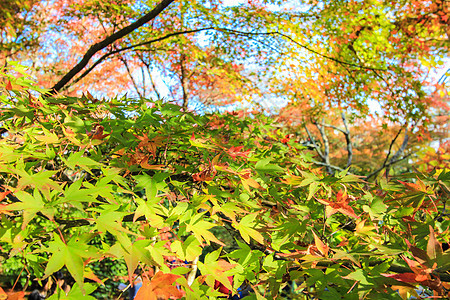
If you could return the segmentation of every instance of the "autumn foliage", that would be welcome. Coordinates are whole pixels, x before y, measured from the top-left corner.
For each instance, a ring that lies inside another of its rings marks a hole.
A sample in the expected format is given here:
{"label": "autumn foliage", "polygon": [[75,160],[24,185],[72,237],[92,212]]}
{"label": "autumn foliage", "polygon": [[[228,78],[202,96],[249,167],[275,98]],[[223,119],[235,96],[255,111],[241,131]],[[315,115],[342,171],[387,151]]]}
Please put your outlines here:
{"label": "autumn foliage", "polygon": [[16,72],[25,74],[21,66],[14,66],[5,76],[9,79],[2,89],[1,184],[1,237],[3,276],[9,274],[18,280],[11,294],[26,290],[26,277],[43,279],[62,269],[74,282],[70,295],[92,293],[104,283],[109,286],[117,279],[105,276],[97,266],[107,259],[126,266],[130,283],[136,271],[144,282],[135,299],[204,299],[246,293],[266,300],[288,294],[327,299],[348,295],[355,298],[381,296],[385,299],[407,298],[416,294],[448,297],[449,219],[445,209],[449,194],[450,174],[446,168],[424,173],[416,171],[368,182],[346,170],[330,173],[316,167],[304,146],[274,127],[273,120],[264,115],[226,114],[201,115],[182,111],[181,107],[168,102],[126,99],[98,100],[91,96],[77,98],[36,96],[36,90],[26,76],[17,77],[10,74]]}
{"label": "autumn foliage", "polygon": [[25,299],[31,292],[46,293],[48,299],[121,299],[141,285],[135,299],[382,299],[450,298],[449,204],[450,186],[448,61],[449,11],[448,1],[286,1],[256,0],[233,3],[222,0],[200,1],[100,1],[90,0],[34,1],[0,0],[0,217],[0,299]]}

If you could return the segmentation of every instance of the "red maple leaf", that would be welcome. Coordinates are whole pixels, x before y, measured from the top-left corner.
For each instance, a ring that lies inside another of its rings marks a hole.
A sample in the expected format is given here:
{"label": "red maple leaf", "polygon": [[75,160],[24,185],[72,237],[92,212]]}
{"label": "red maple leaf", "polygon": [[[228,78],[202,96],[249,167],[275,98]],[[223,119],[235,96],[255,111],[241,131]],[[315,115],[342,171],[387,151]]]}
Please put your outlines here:
{"label": "red maple leaf", "polygon": [[414,273],[402,273],[398,274],[381,274],[386,277],[392,278],[398,281],[408,283],[417,283],[416,278],[416,274]]}
{"label": "red maple leaf", "polygon": [[249,153],[251,153],[251,150],[244,151],[240,151],[245,147],[243,146],[241,146],[235,147],[234,146],[230,148],[225,150],[231,157],[235,161],[237,157],[241,157],[248,158]]}
{"label": "red maple leaf", "polygon": [[285,137],[281,139],[280,140],[281,143],[286,144],[290,141],[291,134],[287,134],[286,136],[285,134]]}
{"label": "red maple leaf", "polygon": [[433,271],[436,267],[436,263],[432,268],[428,267],[423,264],[405,257],[403,258],[413,272],[410,272],[398,274],[380,274],[386,277],[392,278],[398,281],[413,284],[419,284],[423,286],[426,286],[437,292],[440,296],[443,294],[443,288],[441,280],[437,276],[431,275]]}
{"label": "red maple leaf", "polygon": [[315,198],[317,201],[325,205],[326,205],[326,213],[327,217],[331,216],[337,212],[341,212],[343,214],[351,217],[358,218],[353,209],[353,208],[348,205],[350,199],[347,194],[346,191],[340,190],[337,195],[336,197],[336,201],[332,201],[325,199],[321,199]]}
{"label": "red maple leaf", "polygon": [[[225,286],[225,285],[220,282],[221,281],[215,280],[214,287],[214,289],[219,291],[220,293],[227,294],[231,294],[232,292],[231,290],[226,287]],[[233,276],[229,276],[227,277],[231,285],[233,284]]]}
{"label": "red maple leaf", "polygon": [[179,299],[184,296],[184,292],[178,289],[173,285],[178,278],[182,277],[182,276],[169,273],[164,273],[160,271],[154,275],[151,281],[144,279],[143,284],[136,295],[135,300],[148,300],[171,299]]}

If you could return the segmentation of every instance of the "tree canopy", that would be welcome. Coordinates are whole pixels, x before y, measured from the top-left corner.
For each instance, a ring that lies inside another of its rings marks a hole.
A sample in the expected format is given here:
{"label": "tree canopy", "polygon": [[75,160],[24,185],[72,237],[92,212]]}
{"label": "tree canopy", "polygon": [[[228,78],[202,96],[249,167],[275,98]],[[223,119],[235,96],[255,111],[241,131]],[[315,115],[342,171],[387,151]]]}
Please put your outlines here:
{"label": "tree canopy", "polygon": [[[0,202],[0,299],[22,299],[34,288],[47,291],[51,299],[107,299],[120,297],[119,283],[133,284],[143,281],[135,299],[322,299],[409,299],[413,297],[450,297],[449,213],[446,207],[450,192],[448,94],[449,4],[445,1],[214,1],[95,1],[30,1],[0,0],[0,59],[3,66],[0,72]],[[70,291],[60,287],[46,288],[42,280],[55,279],[55,272],[65,272]]]}

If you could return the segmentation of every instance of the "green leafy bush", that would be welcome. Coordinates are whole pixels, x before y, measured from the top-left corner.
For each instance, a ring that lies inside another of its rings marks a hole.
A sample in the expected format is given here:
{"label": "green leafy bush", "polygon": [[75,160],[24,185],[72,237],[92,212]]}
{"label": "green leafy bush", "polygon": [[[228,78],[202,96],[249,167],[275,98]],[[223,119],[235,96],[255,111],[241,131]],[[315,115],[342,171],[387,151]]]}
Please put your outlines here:
{"label": "green leafy bush", "polygon": [[[137,272],[144,281],[137,299],[151,299],[156,296],[195,299],[212,299],[249,290],[248,299],[272,299],[282,294],[304,299],[400,299],[416,295],[420,284],[423,294],[445,296],[448,292],[449,251],[443,251],[442,242],[448,249],[449,221],[445,206],[449,194],[450,172],[444,169],[426,174],[417,173],[381,180],[378,185],[365,182],[360,178],[344,171],[331,175],[315,167],[303,146],[285,138],[285,133],[273,126],[271,118],[263,115],[248,115],[244,112],[202,115],[182,111],[180,107],[169,102],[126,99],[97,100],[89,94],[81,98],[40,96],[19,65],[5,75],[1,93],[0,184],[1,213],[0,242],[2,251],[1,274],[19,276],[22,287],[26,286],[27,278],[45,278],[64,267],[76,282],[68,299],[91,293],[98,298],[114,292],[126,265],[129,280],[133,281]],[[22,73],[21,77],[11,76],[13,72]]]}

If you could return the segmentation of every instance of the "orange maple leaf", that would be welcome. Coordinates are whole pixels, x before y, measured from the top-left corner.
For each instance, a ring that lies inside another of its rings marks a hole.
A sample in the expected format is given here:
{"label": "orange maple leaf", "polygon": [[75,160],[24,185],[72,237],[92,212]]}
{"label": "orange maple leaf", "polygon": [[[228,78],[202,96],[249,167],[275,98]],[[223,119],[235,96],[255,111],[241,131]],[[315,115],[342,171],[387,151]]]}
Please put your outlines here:
{"label": "orange maple leaf", "polygon": [[318,237],[314,231],[313,232],[315,243],[315,245],[320,252],[324,257],[328,257],[329,247]]}
{"label": "orange maple leaf", "polygon": [[6,191],[4,192],[0,192],[0,201],[4,199],[7,195],[11,193],[11,191]]}
{"label": "orange maple leaf", "polygon": [[152,154],[153,158],[156,158],[156,153],[157,147],[162,146],[163,142],[162,141],[166,138],[162,136],[158,136],[151,139],[149,139],[147,134],[143,134],[142,136],[133,135],[140,140],[140,142],[137,147],[137,148],[142,150],[146,150]]}
{"label": "orange maple leaf", "polygon": [[399,180],[397,181],[406,187],[409,190],[413,192],[422,192],[427,193],[427,189],[424,183],[419,179],[417,182],[417,184],[415,183],[404,182]]}
{"label": "orange maple leaf", "polygon": [[96,124],[93,128],[91,132],[86,135],[90,136],[94,141],[94,139],[101,140],[110,135],[111,134],[103,134],[104,128],[102,125]]}
{"label": "orange maple leaf", "polygon": [[432,272],[436,267],[436,263],[430,268],[416,261],[410,259],[404,256],[403,259],[408,265],[413,272],[409,272],[400,274],[380,274],[386,277],[392,278],[398,281],[408,283],[419,284],[423,286],[426,286],[437,292],[439,295],[443,295],[443,286],[441,280],[436,276],[431,276]]}
{"label": "orange maple leaf", "polygon": [[23,291],[16,292],[12,291],[5,292],[0,286],[0,300],[24,300],[25,298],[25,292]]}
{"label": "orange maple leaf", "polygon": [[321,199],[315,198],[317,201],[325,205],[326,205],[326,216],[328,217],[336,213],[336,212],[340,212],[345,215],[356,218],[358,218],[353,209],[348,204],[350,200],[346,192],[347,191],[344,191],[340,190],[337,195],[336,197],[336,201],[332,201],[324,199]]}
{"label": "orange maple leaf", "polygon": [[8,80],[5,87],[6,90],[12,90],[12,85],[10,80]]}
{"label": "orange maple leaf", "polygon": [[184,296],[184,292],[176,288],[173,284],[176,280],[182,276],[169,273],[164,273],[160,271],[154,275],[151,281],[144,279],[143,284],[136,295],[135,300],[148,300],[171,299],[179,299]]}
{"label": "orange maple leaf", "polygon": [[243,151],[241,150],[245,147],[244,146],[240,146],[236,147],[232,146],[231,148],[225,150],[225,152],[227,152],[233,160],[236,160],[237,157],[241,157],[248,158],[249,153],[251,153],[251,150]]}
{"label": "orange maple leaf", "polygon": [[196,173],[192,175],[194,181],[209,181],[213,179],[217,173],[217,172],[214,165],[215,163],[216,157],[214,160],[207,165],[205,169],[204,169],[200,172]]}

